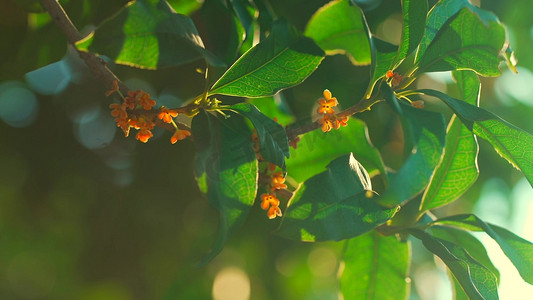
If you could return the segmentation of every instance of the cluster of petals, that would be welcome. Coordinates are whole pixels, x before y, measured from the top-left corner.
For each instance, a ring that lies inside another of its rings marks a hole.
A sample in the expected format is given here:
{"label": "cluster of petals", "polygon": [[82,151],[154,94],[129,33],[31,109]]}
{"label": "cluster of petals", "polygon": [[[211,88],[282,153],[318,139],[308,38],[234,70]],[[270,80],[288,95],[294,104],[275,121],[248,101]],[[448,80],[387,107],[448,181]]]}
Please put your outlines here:
{"label": "cluster of petals", "polygon": [[160,111],[158,115],[158,118],[162,120],[163,122],[167,123],[171,123],[173,118],[178,116],[178,112],[176,110],[165,108],[167,107],[161,107]]}
{"label": "cluster of petals", "polygon": [[280,171],[273,174],[272,173],[271,180],[271,190],[274,191],[279,189],[283,189],[287,188],[287,185],[283,182],[285,182],[285,178],[282,172]]}
{"label": "cluster of petals", "polygon": [[171,143],[174,144],[178,141],[186,138],[191,135],[191,132],[187,130],[183,130],[177,129],[171,138]]}
{"label": "cluster of petals", "polygon": [[318,101],[319,107],[317,111],[322,116],[318,121],[321,126],[322,132],[328,132],[333,129],[337,129],[341,126],[347,126],[348,117],[336,117],[334,109],[338,104],[336,97],[332,97],[332,93],[326,89],[323,93],[324,98],[320,98]]}
{"label": "cluster of petals", "polygon": [[276,197],[275,195],[268,193],[266,193],[261,195],[261,208],[264,210],[268,210],[267,215],[269,219],[273,219],[277,216],[282,216],[282,213],[280,208],[279,207],[280,202]]}

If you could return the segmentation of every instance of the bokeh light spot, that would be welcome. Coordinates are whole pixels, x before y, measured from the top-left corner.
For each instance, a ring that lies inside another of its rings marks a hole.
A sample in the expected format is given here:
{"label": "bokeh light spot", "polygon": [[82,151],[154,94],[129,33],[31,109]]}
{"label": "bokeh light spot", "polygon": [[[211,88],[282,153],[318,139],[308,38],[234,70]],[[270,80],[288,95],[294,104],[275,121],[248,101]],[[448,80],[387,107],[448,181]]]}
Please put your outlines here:
{"label": "bokeh light spot", "polygon": [[250,281],[248,276],[243,270],[233,267],[227,267],[218,272],[216,276],[213,284],[212,295],[215,300],[242,300],[249,299],[250,295]]}
{"label": "bokeh light spot", "polygon": [[32,124],[37,116],[38,108],[38,102],[33,92],[27,88],[22,83],[14,81],[8,81],[10,82],[5,82],[0,85],[0,117],[4,122],[13,127],[26,127]]}

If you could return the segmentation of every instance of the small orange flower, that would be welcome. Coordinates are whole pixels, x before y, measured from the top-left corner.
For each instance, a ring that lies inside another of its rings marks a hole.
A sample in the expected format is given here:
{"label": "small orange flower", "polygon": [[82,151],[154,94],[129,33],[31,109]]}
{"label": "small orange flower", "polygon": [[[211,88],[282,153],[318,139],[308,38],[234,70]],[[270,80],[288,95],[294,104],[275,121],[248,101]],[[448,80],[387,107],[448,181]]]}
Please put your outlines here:
{"label": "small orange flower", "polygon": [[120,120],[126,119],[128,115],[126,111],[126,107],[122,104],[114,103],[109,105],[110,106],[108,107],[112,109],[111,114],[116,119],[114,120],[118,122]]}
{"label": "small orange flower", "polygon": [[394,72],[390,70],[388,72],[387,70],[386,77],[388,79],[392,79],[390,82],[392,86],[397,86],[402,82],[403,78],[404,77],[396,72]]}
{"label": "small orange flower", "polygon": [[275,216],[280,216],[281,218],[282,214],[281,209],[277,206],[273,206],[268,210],[267,215],[269,219],[273,219],[277,217]]}
{"label": "small orange flower", "polygon": [[344,127],[348,125],[347,123],[349,119],[349,117],[347,116],[343,116],[345,117],[337,118],[337,120],[335,121],[336,127],[337,130],[340,126],[342,126]]}
{"label": "small orange flower", "polygon": [[388,70],[386,74],[386,78],[390,78],[394,77],[394,72],[392,70]]}
{"label": "small orange flower", "polygon": [[109,96],[115,92],[119,91],[118,82],[119,81],[115,80],[113,82],[112,88],[104,93],[106,94],[104,95]]}
{"label": "small orange flower", "polygon": [[165,108],[167,107],[161,107],[160,111],[158,115],[158,118],[162,120],[166,123],[171,123],[173,117],[177,117],[178,116],[178,112],[176,110]]}
{"label": "small orange flower", "polygon": [[320,122],[318,123],[322,125],[322,130],[324,133],[329,132],[333,127],[334,129],[334,123],[331,117],[331,116],[326,114],[324,117],[318,120]]}
{"label": "small orange flower", "polygon": [[264,211],[265,210],[269,209],[270,206],[279,206],[280,202],[273,194],[267,194],[262,194],[261,197],[262,201],[261,203],[261,207]]}
{"label": "small orange flower", "polygon": [[279,189],[283,189],[287,188],[287,185],[285,183],[284,185],[285,179],[281,171],[279,172],[277,172],[272,175],[271,186],[272,191]]}
{"label": "small orange flower", "polygon": [[338,102],[336,98],[332,96],[331,92],[327,89],[323,91],[324,98],[320,98],[317,103],[321,106],[318,109],[318,113],[321,114],[333,114],[335,113],[333,107],[337,106]]}
{"label": "small orange flower", "polygon": [[143,108],[145,110],[151,110],[151,109],[156,103],[156,101],[152,99],[150,99],[150,95],[147,93],[141,90],[140,93],[139,99],[139,103]]}
{"label": "small orange flower", "polygon": [[137,102],[137,98],[141,91],[139,90],[135,91],[128,91],[128,95],[124,98],[124,104],[127,108],[132,110],[136,108],[135,107]]}
{"label": "small orange flower", "polygon": [[192,133],[187,130],[176,130],[172,137],[171,138],[171,143],[174,144],[178,141],[181,140],[182,140],[191,135],[191,134]]}
{"label": "small orange flower", "polygon": [[149,129],[145,128],[141,128],[137,134],[136,137],[136,139],[144,143],[146,143],[152,136],[153,138],[153,134]]}
{"label": "small orange flower", "polygon": [[424,101],[422,100],[411,101],[411,106],[412,106],[419,109],[423,109],[424,107]]}

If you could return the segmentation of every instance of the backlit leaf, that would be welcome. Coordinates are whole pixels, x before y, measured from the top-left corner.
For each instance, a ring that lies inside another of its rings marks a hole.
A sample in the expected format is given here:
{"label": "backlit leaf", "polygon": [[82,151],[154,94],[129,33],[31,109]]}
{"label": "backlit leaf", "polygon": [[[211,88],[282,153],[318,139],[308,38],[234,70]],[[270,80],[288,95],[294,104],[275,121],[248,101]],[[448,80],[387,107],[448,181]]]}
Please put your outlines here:
{"label": "backlit leaf", "polygon": [[342,268],[342,273],[340,279],[341,291],[345,299],[388,299],[392,300],[401,299],[407,299],[409,288],[408,272],[410,255],[409,244],[405,242],[401,242],[394,236],[384,236],[379,234],[375,231],[372,231],[347,241],[343,257],[344,264]]}
{"label": "backlit leaf", "polygon": [[371,60],[370,48],[368,38],[364,28],[362,14],[358,7],[350,5],[348,0],[336,0],[329,3],[319,9],[311,18],[308,23],[305,31],[305,35],[313,39],[328,55],[340,54],[346,54],[355,65],[362,65],[369,64]]}
{"label": "backlit leaf", "polygon": [[414,236],[422,241],[424,246],[431,252],[439,257],[447,266],[456,278],[463,289],[470,299],[498,299],[497,284],[496,276],[488,269],[476,260],[463,248],[453,243],[434,237],[423,231],[414,229],[409,231]]}
{"label": "backlit leaf", "polygon": [[473,133],[489,142],[499,154],[524,174],[529,183],[533,186],[533,136],[509,123],[495,115],[483,109],[451,97],[439,91],[423,89],[425,90],[419,90],[419,92],[439,98],[449,106],[461,120]]}
{"label": "backlit leaf", "polygon": [[219,228],[217,238],[210,253],[205,256],[201,263],[206,263],[217,255],[222,249],[229,236],[242,225],[255,199],[257,191],[258,169],[255,153],[252,148],[250,134],[246,135],[241,130],[247,127],[242,117],[231,112],[227,112],[230,117],[226,119],[221,119],[207,112],[200,112],[192,121],[192,132],[195,138],[195,143],[198,151],[195,163],[196,173],[202,189],[207,195],[208,200],[220,212]]}
{"label": "backlit leaf", "polygon": [[428,184],[434,169],[440,161],[445,141],[445,124],[442,114],[414,108],[407,105],[402,105],[403,116],[407,120],[403,123],[411,128],[404,128],[405,133],[412,133],[408,138],[412,140],[414,144],[411,154],[390,183],[388,188],[380,200],[380,204],[391,206],[399,205],[411,199],[422,191]]}
{"label": "backlit leaf", "polygon": [[364,122],[358,119],[351,118],[348,122],[348,126],[326,133],[319,130],[312,131],[300,136],[300,140],[297,149],[290,149],[291,157],[287,161],[287,165],[288,175],[297,181],[302,182],[319,173],[323,172],[326,167],[333,157],[338,157],[353,152],[355,157],[365,168],[372,176],[376,173],[385,174],[385,167],[379,152],[371,143],[369,137],[367,128]]}
{"label": "backlit leaf", "polygon": [[209,95],[219,94],[254,98],[274,95],[281,90],[299,84],[317,68],[324,56],[323,51],[310,39],[299,35],[295,28],[286,21],[281,20],[274,23],[270,36],[249,50],[234,63],[211,88]]}
{"label": "backlit leaf", "polygon": [[444,218],[434,221],[433,224],[440,225],[457,227],[474,231],[484,231],[499,244],[503,251],[515,266],[524,280],[533,285],[533,243],[523,239],[509,231],[493,224],[486,223],[474,215],[468,214],[463,214]]}
{"label": "backlit leaf", "polygon": [[389,220],[396,213],[396,208],[387,209],[377,204],[374,198],[367,198],[367,191],[371,190],[370,179],[367,172],[352,154],[348,154],[336,159],[329,164],[326,171],[312,177],[299,186],[293,195],[284,214],[281,225],[277,233],[281,236],[291,239],[305,241],[341,240],[357,236],[367,232]]}
{"label": "backlit leaf", "polygon": [[[430,183],[423,197],[421,207],[421,211],[432,209],[441,206],[445,205],[455,200],[462,194],[476,181],[479,171],[477,165],[478,146],[476,137],[472,133],[456,116],[453,116],[449,122],[446,138],[446,144],[443,157],[439,165],[435,170]],[[480,85],[479,80],[476,74],[470,71],[459,71],[454,73],[464,101],[473,105],[478,105],[480,90]]]}
{"label": "backlit leaf", "polygon": [[410,54],[416,49],[424,34],[425,23],[428,10],[428,0],[403,0],[402,2],[403,18],[404,16],[402,31],[402,37],[397,56],[395,60],[397,62],[401,62],[404,58]]}
{"label": "backlit leaf", "polygon": [[418,62],[418,68],[417,73],[442,71],[469,69],[474,71],[484,76],[495,76],[500,75],[499,64],[503,59],[501,55],[503,49],[506,42],[505,27],[495,18],[486,24],[480,19],[478,15],[467,8],[463,8],[451,22],[445,24],[438,34],[434,39]]}
{"label": "backlit leaf", "polygon": [[131,2],[118,13],[98,26],[94,33],[76,43],[77,48],[84,51],[89,51],[107,56],[117,63],[147,69],[155,69],[180,65],[204,58],[212,65],[221,65],[220,61],[206,50],[194,24],[190,18],[175,12],[166,1],[141,0]]}
{"label": "backlit leaf", "polygon": [[260,152],[264,159],[277,165],[284,169],[286,168],[285,163],[285,157],[289,158],[289,148],[287,135],[285,129],[280,125],[259,111],[254,105],[247,103],[241,103],[227,107],[228,108],[248,118],[252,123],[257,132],[258,138],[259,138]]}

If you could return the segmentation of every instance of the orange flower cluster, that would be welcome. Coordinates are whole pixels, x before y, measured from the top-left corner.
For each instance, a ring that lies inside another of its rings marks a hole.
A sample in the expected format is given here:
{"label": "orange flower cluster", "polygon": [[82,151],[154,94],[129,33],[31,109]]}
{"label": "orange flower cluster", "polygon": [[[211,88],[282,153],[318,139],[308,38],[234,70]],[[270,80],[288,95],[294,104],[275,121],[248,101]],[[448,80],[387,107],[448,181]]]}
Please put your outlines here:
{"label": "orange flower cluster", "polygon": [[386,76],[387,80],[390,80],[390,84],[393,86],[397,86],[402,82],[403,78],[403,76],[397,73],[390,70],[388,72],[387,70]]}
{"label": "orange flower cluster", "polygon": [[266,193],[267,194],[262,194],[261,198],[262,200],[261,204],[261,208],[264,210],[268,210],[267,215],[269,219],[273,219],[277,216],[282,216],[282,213],[280,208],[279,207],[280,201],[276,197],[274,194]]}
{"label": "orange flower cluster", "polygon": [[[127,95],[120,104],[116,103],[110,105],[111,111],[111,115],[114,117],[118,127],[122,129],[127,138],[131,128],[138,129],[136,139],[144,143],[146,143],[153,135],[152,131],[155,126],[155,118],[153,114],[143,113],[143,111],[151,111],[156,102],[155,100],[151,99],[149,94],[141,90],[129,91]],[[162,107],[157,117],[166,123],[173,123],[172,118],[177,117],[179,113],[175,110]],[[177,129],[171,138],[171,143],[175,143],[179,140],[185,139],[186,137],[191,135],[190,131]],[[118,90],[118,83],[115,81],[111,90],[106,93],[107,96]]]}
{"label": "orange flower cluster", "polygon": [[347,122],[349,118],[346,116],[340,118],[335,115],[334,106],[335,108],[338,104],[336,97],[332,97],[332,93],[326,89],[323,93],[324,98],[320,98],[318,101],[319,107],[317,113],[323,115],[318,121],[321,126],[323,132],[328,132],[332,129],[337,129],[341,126],[347,126]]}
{"label": "orange flower cluster", "polygon": [[269,184],[270,192],[261,195],[261,208],[267,210],[267,215],[269,219],[273,219],[277,216],[283,216],[280,207],[279,209],[280,202],[276,195],[276,191],[281,189],[285,189],[288,187],[285,183],[285,177],[281,171],[275,172],[276,168],[277,168],[275,164],[269,163],[268,170],[267,168],[266,175],[270,174],[271,179]]}

